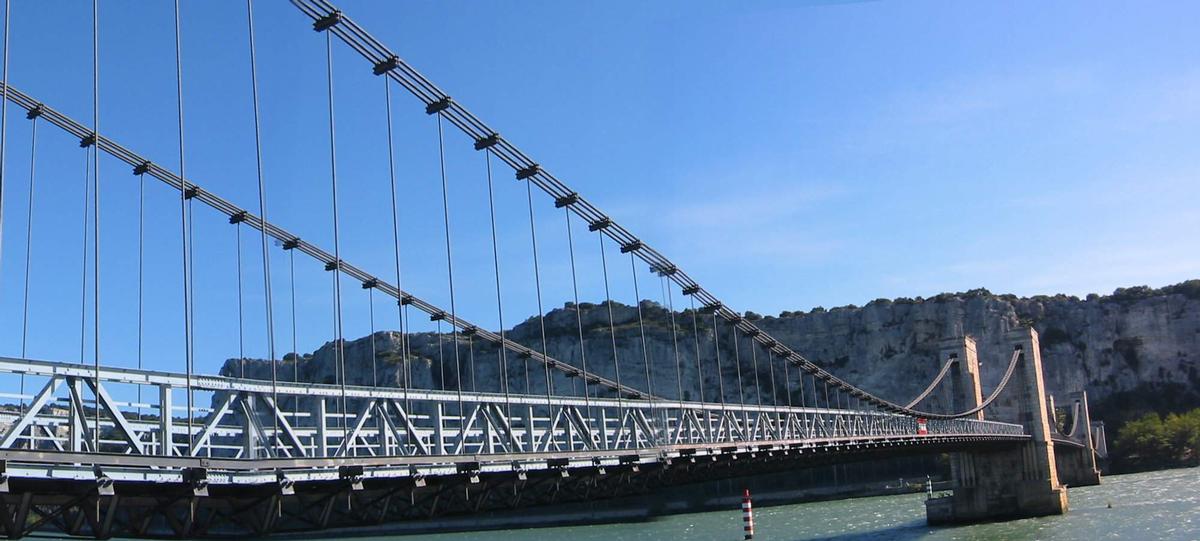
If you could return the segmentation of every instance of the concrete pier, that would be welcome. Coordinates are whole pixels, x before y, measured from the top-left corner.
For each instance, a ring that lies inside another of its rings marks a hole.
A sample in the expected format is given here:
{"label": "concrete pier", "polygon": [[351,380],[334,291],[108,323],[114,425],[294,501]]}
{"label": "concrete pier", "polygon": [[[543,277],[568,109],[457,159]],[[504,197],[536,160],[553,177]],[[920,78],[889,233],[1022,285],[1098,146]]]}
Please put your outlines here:
{"label": "concrete pier", "polygon": [[[1011,347],[1020,352],[1012,378],[1003,394],[1016,418],[1002,420],[1022,423],[1032,439],[1016,446],[987,451],[956,454],[951,462],[956,483],[952,496],[927,500],[927,520],[929,524],[965,523],[1001,519],[1064,514],[1068,509],[1067,489],[1060,484],[1050,426],[1037,333],[1031,328],[1012,330],[1006,337]],[[951,404],[956,412],[980,405],[982,399],[974,340],[966,337],[944,345],[942,359],[956,358],[961,369],[951,371]]]}

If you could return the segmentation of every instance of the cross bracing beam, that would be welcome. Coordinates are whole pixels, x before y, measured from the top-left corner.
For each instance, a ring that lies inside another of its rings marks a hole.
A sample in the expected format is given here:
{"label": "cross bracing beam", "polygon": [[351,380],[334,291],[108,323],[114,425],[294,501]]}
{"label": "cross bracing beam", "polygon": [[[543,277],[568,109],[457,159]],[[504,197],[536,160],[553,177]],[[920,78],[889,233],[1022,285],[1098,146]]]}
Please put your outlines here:
{"label": "cross bracing beam", "polygon": [[567,202],[564,206],[589,224],[589,229],[607,236],[617,243],[623,253],[633,253],[654,271],[668,278],[704,306],[710,309],[776,355],[811,375],[832,385],[853,397],[886,411],[934,419],[951,419],[969,416],[970,412],[947,414],[921,411],[877,396],[835,376],[780,342],[727,306],[661,253],[633,234],[531,158],[452,98],[398,55],[326,0],[291,0],[296,7],[314,21],[314,29],[332,33],[370,62],[376,74],[391,78],[420,100],[428,113],[441,115],[475,141],[475,149],[491,152],[514,170],[517,179],[531,182],[555,200]]}
{"label": "cross bracing beam", "polygon": [[613,381],[556,359],[453,315],[449,311],[415,296],[343,260],[339,261],[330,253],[208,191],[102,135],[97,139],[89,128],[4,82],[0,82],[0,89],[6,90],[9,101],[29,111],[38,109],[39,116],[81,140],[95,141],[97,148],[134,167],[136,172],[150,175],[177,190],[186,191],[195,199],[230,217],[237,216],[240,221],[275,238],[293,249],[297,249],[322,263],[328,268],[333,268],[396,299],[400,303],[412,306],[431,316],[437,316],[460,330],[470,330],[475,335],[498,345],[523,357],[527,357],[566,374],[587,377],[589,381],[630,396],[650,397],[649,393]]}

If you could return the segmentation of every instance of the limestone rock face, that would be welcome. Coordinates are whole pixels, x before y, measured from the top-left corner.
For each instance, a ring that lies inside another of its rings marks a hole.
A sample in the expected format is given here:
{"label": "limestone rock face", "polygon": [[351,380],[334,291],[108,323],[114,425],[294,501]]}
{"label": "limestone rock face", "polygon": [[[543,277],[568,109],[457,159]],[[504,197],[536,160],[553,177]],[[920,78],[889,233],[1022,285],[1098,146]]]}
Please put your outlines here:
{"label": "limestone rock face", "polygon": [[[968,334],[977,340],[986,393],[1000,379],[1013,349],[1002,341],[1006,330],[1029,323],[1040,333],[1048,392],[1058,395],[1086,389],[1094,406],[1112,397],[1154,389],[1177,394],[1178,401],[1200,403],[1197,363],[1200,353],[1200,279],[1157,290],[1146,288],[1119,289],[1113,295],[1083,299],[1067,296],[1020,298],[979,290],[924,299],[876,300],[864,307],[846,307],[761,318],[748,314],[760,328],[838,376],[880,396],[902,403],[922,390],[941,366],[935,350],[940,339]],[[605,304],[568,305],[545,314],[546,352],[556,359],[612,379],[620,377],[621,383],[665,397],[694,399],[738,401],[786,402],[789,381],[793,402],[812,402],[812,382],[802,391],[796,383],[797,373],[759,348],[752,349],[743,335],[735,348],[732,328],[722,320],[714,323],[711,313],[670,312],[652,301],[643,301],[640,307],[612,304],[613,330]],[[407,380],[412,387],[496,391],[528,392],[545,393],[548,374],[541,364],[509,354],[503,358],[491,343],[459,336],[457,368],[452,336],[423,333],[408,335],[406,361],[402,334],[386,331],[345,343],[347,380],[349,384],[399,386]],[[322,383],[335,383],[334,345],[329,342],[310,355],[291,356],[279,366],[279,378]],[[539,351],[543,349],[539,318],[533,317],[508,330],[505,336]],[[557,394],[582,393],[583,380],[551,371],[550,382]],[[269,379],[269,365],[262,361],[246,361],[247,377]],[[235,376],[240,370],[240,362],[230,359],[221,372]],[[575,309],[582,321],[583,347]]]}

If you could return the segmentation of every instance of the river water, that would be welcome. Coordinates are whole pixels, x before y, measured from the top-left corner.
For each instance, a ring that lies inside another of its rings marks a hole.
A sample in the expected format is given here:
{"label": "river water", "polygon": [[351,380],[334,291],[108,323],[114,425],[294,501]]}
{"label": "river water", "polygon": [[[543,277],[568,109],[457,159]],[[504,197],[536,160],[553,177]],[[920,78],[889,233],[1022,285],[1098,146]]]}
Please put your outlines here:
{"label": "river water", "polygon": [[[1100,486],[1070,489],[1070,510],[1067,515],[960,527],[928,527],[924,521],[924,494],[912,494],[760,508],[755,510],[756,540],[909,540],[1024,540],[1053,539],[1098,541],[1104,539],[1131,539],[1200,540],[1200,469],[1193,468],[1107,477]],[[479,539],[502,541],[629,541],[654,540],[725,541],[742,539],[741,509],[668,516],[649,521],[620,524],[382,537],[373,539],[401,541],[459,541]]]}

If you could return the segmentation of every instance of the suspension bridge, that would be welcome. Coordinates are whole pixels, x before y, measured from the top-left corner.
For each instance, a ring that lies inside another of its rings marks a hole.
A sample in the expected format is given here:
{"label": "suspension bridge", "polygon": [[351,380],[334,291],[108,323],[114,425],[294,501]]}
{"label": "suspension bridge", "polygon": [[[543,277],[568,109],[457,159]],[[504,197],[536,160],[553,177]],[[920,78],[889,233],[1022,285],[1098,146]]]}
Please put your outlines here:
{"label": "suspension bridge", "polygon": [[[974,343],[969,337],[947,338],[931,363],[937,374],[912,401],[889,400],[831,374],[724,303],[644,239],[639,238],[454,100],[351,17],[324,0],[293,0],[293,18],[271,18],[268,23],[321,43],[326,148],[303,151],[325,157],[328,169],[293,178],[267,178],[269,116],[262,116],[254,3],[245,3],[243,34],[221,38],[244,41],[250,102],[242,105],[253,133],[254,164],[233,183],[189,175],[183,26],[178,1],[171,19],[154,23],[173,28],[175,119],[164,121],[176,139],[178,156],[154,156],[114,137],[101,124],[100,46],[106,3],[92,1],[91,118],[74,118],[21,87],[26,73],[9,77],[11,28],[24,22],[5,5],[0,166],[0,208],[25,209],[19,241],[0,248],[3,265],[23,267],[21,289],[0,291],[4,306],[20,313],[20,344],[7,343],[0,365],[6,405],[0,412],[0,529],[11,539],[43,531],[98,538],[227,536],[331,529],[645,493],[664,486],[840,462],[916,454],[954,453],[955,496],[929,502],[930,522],[1066,512],[1066,486],[1099,482],[1094,455],[1103,448],[1102,426],[1089,421],[1085,395],[1072,396],[1062,413],[1045,394],[1036,331],[1012,329],[1010,359],[1000,383],[984,395]],[[234,331],[220,340],[200,339],[216,290],[198,274],[214,272],[215,227],[233,227],[236,299]],[[356,85],[378,84],[378,131],[340,131],[335,104],[348,105],[333,61],[350,57]],[[326,185],[327,231],[304,238],[292,231],[320,220],[268,220],[269,196]],[[78,317],[78,357],[33,355],[30,326],[38,312]],[[430,174],[410,174],[397,158],[411,141],[398,139],[404,107],[421,115]],[[347,179],[345,153],[365,144],[381,148],[382,175]],[[47,140],[85,160],[83,175],[38,172]],[[545,304],[552,284],[562,285],[573,333],[548,337]],[[345,234],[383,191],[388,195],[382,226],[366,239]],[[72,277],[61,239],[34,226],[49,221],[71,225],[81,258]],[[369,349],[365,363],[347,357],[347,322],[368,323]],[[15,120],[28,121],[28,178],[12,162],[21,145]],[[657,287],[668,325],[650,321],[647,289]],[[537,306],[518,340],[505,325],[525,306]],[[650,351],[645,338],[650,326],[671,336],[672,349]],[[406,233],[434,240],[431,254],[403,250]],[[77,279],[76,295],[37,295],[39,279],[64,288]],[[263,328],[259,357],[247,354],[247,327]],[[327,364],[299,353],[299,343],[325,346]],[[153,342],[150,327],[174,329],[178,343]],[[120,317],[136,320],[136,334],[108,332]],[[588,283],[605,297],[599,306],[580,302]],[[106,226],[135,233],[118,249]],[[469,175],[475,208],[455,185]],[[103,290],[115,274],[137,280]],[[154,305],[165,298],[177,299],[172,313]],[[395,333],[376,328],[382,317],[395,322]],[[423,190],[430,204],[414,203],[410,193]],[[617,305],[613,292],[629,295],[630,306]],[[296,322],[315,313],[329,318],[316,323]]]}

